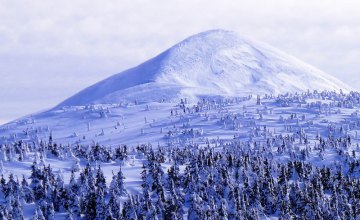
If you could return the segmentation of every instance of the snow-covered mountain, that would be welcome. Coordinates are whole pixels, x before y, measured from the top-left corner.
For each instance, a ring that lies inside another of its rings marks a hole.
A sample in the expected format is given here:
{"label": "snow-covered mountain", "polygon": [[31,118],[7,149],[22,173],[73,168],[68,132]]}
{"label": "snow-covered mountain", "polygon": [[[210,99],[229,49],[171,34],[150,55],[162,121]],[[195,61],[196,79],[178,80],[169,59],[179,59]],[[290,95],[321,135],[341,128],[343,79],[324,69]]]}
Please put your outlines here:
{"label": "snow-covered mountain", "polygon": [[[22,118],[0,127],[0,219],[140,219],[204,219],[359,219],[360,189],[360,92],[342,93],[351,90],[348,86],[320,71],[267,45],[239,37],[233,32],[217,30],[206,32],[190,37],[156,57],[134,68],[113,76],[86,89],[50,110]],[[268,95],[256,96],[248,95],[264,93]]]}
{"label": "snow-covered mountain", "polygon": [[[115,75],[85,89],[61,103],[51,110],[25,117],[0,127],[0,133],[3,137],[0,143],[12,141],[12,134],[16,134],[27,140],[37,140],[46,139],[51,130],[55,139],[63,143],[91,143],[95,142],[112,144],[121,143],[132,144],[141,142],[154,143],[164,142],[164,134],[157,131],[162,127],[168,127],[172,122],[167,118],[182,99],[192,106],[198,98],[249,97],[249,94],[274,94],[303,91],[324,90],[339,92],[341,88],[344,92],[350,91],[349,87],[333,77],[278,50],[259,42],[240,37],[234,32],[222,30],[212,30],[189,37],[152,59],[138,66]],[[200,120],[197,125],[206,126]]]}
{"label": "snow-covered mountain", "polygon": [[333,77],[313,67],[266,44],[244,38],[231,31],[219,30],[212,30],[197,34],[186,39],[157,56],[135,67],[115,75],[87,88],[61,103],[57,107],[92,104],[97,103],[118,103],[122,101],[144,101],[175,100],[186,97],[190,100],[200,96],[240,96],[251,93],[258,94],[277,94],[281,93],[311,90],[341,90],[348,91],[349,87]]}

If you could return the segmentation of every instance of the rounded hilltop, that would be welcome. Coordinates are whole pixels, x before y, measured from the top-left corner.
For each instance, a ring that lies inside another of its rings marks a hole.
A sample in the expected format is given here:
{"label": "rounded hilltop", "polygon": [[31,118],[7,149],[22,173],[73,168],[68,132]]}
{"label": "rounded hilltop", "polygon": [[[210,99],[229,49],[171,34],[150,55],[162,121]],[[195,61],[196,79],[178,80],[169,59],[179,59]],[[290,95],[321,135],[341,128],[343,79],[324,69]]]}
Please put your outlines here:
{"label": "rounded hilltop", "polygon": [[202,96],[240,96],[251,93],[256,94],[272,93],[273,94],[311,90],[340,90],[349,91],[350,87],[333,77],[281,51],[266,44],[240,36],[235,32],[224,30],[210,30],[189,37],[155,57],[135,67],[114,75],[85,89],[61,103],[57,107],[76,105],[82,105],[98,103],[116,103],[122,101],[132,101],[136,99],[143,101],[157,101],[163,99],[178,99],[182,97],[195,98]]}

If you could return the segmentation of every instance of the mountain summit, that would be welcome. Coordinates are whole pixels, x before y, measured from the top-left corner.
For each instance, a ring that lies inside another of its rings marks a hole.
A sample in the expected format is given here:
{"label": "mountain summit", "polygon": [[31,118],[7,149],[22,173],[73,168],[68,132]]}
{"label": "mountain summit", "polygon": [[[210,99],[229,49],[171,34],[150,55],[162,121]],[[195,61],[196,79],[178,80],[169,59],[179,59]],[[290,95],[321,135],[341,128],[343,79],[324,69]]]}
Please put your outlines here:
{"label": "mountain summit", "polygon": [[126,100],[153,101],[164,99],[175,99],[186,97],[190,99],[202,96],[240,96],[251,93],[256,94],[273,94],[311,90],[351,90],[348,86],[331,76],[289,55],[263,43],[241,37],[232,31],[220,30],[211,30],[191,36],[155,57],[135,67],[112,76],[85,89],[61,103],[57,107],[103,103],[115,103]]}

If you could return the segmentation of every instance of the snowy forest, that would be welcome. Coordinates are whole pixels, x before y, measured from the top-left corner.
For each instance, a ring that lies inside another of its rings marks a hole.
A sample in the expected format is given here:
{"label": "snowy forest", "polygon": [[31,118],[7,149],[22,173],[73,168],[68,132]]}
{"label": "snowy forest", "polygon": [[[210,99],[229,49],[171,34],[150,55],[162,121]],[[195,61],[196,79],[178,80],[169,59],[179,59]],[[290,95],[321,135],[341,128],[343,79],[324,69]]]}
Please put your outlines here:
{"label": "snowy forest", "polygon": [[[204,98],[195,105],[188,104],[183,100],[167,112],[175,126],[157,128],[164,141],[158,144],[142,143],[131,145],[121,143],[115,144],[83,144],[79,142],[71,144],[58,143],[52,132],[47,132],[47,137],[34,141],[20,138],[31,135],[28,129],[21,134],[1,138],[3,143],[0,148],[0,219],[178,219],[360,219],[360,150],[357,132],[360,127],[360,119],[358,115],[360,104],[360,94],[355,92],[347,94],[342,93],[309,91],[304,93],[286,94],[277,96],[251,97],[244,99],[230,99],[216,100]],[[195,117],[205,121],[211,121],[226,132],[231,134],[232,138],[224,138],[217,136],[207,136],[208,128],[195,126],[185,117]],[[71,161],[65,169],[54,169],[59,161]],[[28,172],[12,171],[14,166],[22,166]],[[128,187],[135,182],[138,186],[136,191]],[[176,117],[183,122],[181,126],[175,125]],[[145,135],[147,131],[142,128],[138,135]],[[225,111],[228,105],[236,112]],[[138,180],[129,182],[135,175],[139,176]]]}

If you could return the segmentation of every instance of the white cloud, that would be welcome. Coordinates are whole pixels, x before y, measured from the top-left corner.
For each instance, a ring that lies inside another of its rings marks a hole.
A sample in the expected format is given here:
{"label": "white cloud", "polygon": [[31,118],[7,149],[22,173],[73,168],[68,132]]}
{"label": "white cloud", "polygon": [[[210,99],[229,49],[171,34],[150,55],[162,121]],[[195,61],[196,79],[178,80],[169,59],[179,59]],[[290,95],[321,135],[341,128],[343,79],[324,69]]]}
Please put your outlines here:
{"label": "white cloud", "polygon": [[[291,0],[247,1],[213,1],[197,0],[193,1],[167,0],[144,1],[138,0],[127,1],[109,0],[104,1],[72,0],[56,1],[34,0],[25,2],[16,0],[1,0],[0,5],[0,65],[1,89],[0,102],[14,107],[0,110],[0,117],[9,120],[27,113],[54,105],[68,96],[92,83],[125,69],[134,66],[159,53],[188,36],[208,29],[221,28],[234,30],[241,34],[269,43],[323,70],[340,78],[360,90],[354,78],[358,78],[360,71],[358,64],[360,47],[360,4],[356,1],[324,0],[312,1],[308,0],[300,1]],[[24,104],[28,108],[17,108],[20,103]]]}

